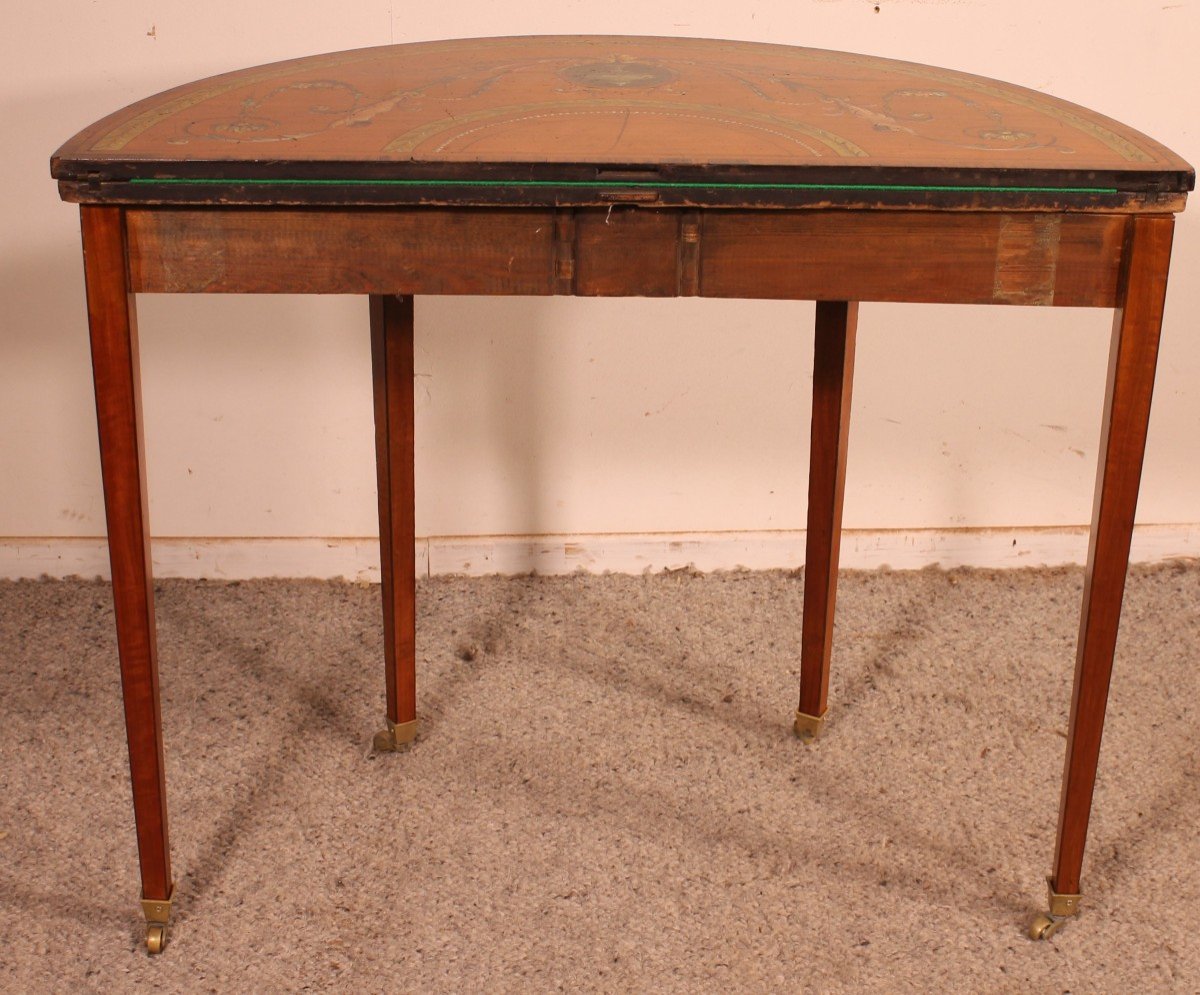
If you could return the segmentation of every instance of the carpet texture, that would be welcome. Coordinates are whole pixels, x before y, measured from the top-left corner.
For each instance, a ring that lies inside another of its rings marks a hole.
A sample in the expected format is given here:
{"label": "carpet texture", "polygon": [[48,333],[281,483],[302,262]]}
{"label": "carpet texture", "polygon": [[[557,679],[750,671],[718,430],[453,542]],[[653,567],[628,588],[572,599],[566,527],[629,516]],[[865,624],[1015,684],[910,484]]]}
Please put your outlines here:
{"label": "carpet texture", "polygon": [[158,617],[177,906],[166,954],[145,955],[109,588],[86,581],[0,583],[0,990],[7,992],[555,992],[901,992],[1200,992],[1200,614],[1200,567],[1181,564],[1134,571],[1130,578],[1084,878],[1085,913],[1047,943],[1028,942],[1023,927],[1042,903],[1053,847],[1082,575],[1078,570],[843,574],[828,726],[821,742],[805,747],[789,731],[796,698],[802,578],[782,573],[433,579],[419,586],[420,741],[406,754],[370,755],[383,710],[379,589],[327,582],[160,583]]}

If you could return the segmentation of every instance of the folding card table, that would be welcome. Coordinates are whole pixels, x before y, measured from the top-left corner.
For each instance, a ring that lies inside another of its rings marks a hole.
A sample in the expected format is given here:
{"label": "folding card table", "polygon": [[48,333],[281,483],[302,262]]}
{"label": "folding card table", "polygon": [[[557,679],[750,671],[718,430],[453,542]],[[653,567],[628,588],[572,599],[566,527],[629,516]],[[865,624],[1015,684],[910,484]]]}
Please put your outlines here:
{"label": "folding card table", "polygon": [[1035,91],[954,71],[846,53],[732,41],[650,37],[534,36],[395,45],[299,59],[197,81],[136,103],[84,129],[54,155],[51,168],[65,200],[79,203],[110,554],[148,947],[162,949],[172,900],[134,301],[138,293],[326,293],[370,295],[388,711],[375,747],[394,750],[417,735],[414,659],[413,296],[429,294],[774,298],[817,301],[798,734],[812,739],[825,722],[858,301],[898,301],[1112,308],[1116,310],[1049,907],[1030,929],[1034,938],[1048,935],[1079,910],[1080,878],[1149,416],[1175,215],[1195,182],[1191,167],[1161,144],[1104,116]]}

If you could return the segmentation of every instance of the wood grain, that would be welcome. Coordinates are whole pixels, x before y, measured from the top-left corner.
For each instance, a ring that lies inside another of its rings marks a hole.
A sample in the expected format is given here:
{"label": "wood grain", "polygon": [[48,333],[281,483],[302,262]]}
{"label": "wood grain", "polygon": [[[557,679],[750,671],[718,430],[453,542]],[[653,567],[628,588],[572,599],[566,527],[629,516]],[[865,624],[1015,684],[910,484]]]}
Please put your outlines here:
{"label": "wood grain", "polygon": [[394,294],[544,294],[552,292],[554,213],[550,210],[489,209],[483,210],[222,210],[168,209],[129,211],[130,265],[134,289],[141,292],[321,293]]}
{"label": "wood grain", "polygon": [[1173,217],[1130,219],[1126,260],[1121,287],[1121,304],[1114,317],[1100,453],[1063,778],[1059,826],[1052,882],[1057,893],[1078,894],[1128,563],[1153,390],[1174,225]]}
{"label": "wood grain", "polygon": [[123,212],[120,208],[82,207],[81,214],[84,265],[112,585],[143,898],[169,899],[171,882],[165,778],[141,412],[139,363],[135,305],[126,278]]}
{"label": "wood grain", "polygon": [[1007,231],[1028,225],[1027,216],[983,213],[713,211],[706,215],[701,250],[700,293],[707,296],[794,299],[1104,306],[1114,306],[1124,220],[1118,216],[1058,216],[1059,242],[1030,257],[1030,264],[1019,268],[1011,263],[1014,243]]}
{"label": "wood grain", "polygon": [[386,715],[396,725],[416,719],[415,634],[416,630],[414,428],[414,375],[413,360],[414,310],[412,297],[372,295],[369,303],[371,331],[374,405],[384,631]]}
{"label": "wood grain", "polygon": [[826,712],[834,627],[837,580],[858,314],[857,302],[821,302],[817,304],[815,341],[802,636],[801,673],[799,711],[811,717],[821,717]]}
{"label": "wood grain", "polygon": [[350,293],[371,294],[548,294],[673,296],[692,293],[709,297],[1114,306],[1126,223],[1124,216],[898,212],[680,210],[624,207],[557,210],[480,208],[254,209],[141,208],[128,210],[131,284],[139,292]]}
{"label": "wood grain", "polygon": [[583,296],[624,296],[669,297],[679,295],[679,219],[676,212],[624,206],[605,210],[584,210],[576,212],[576,275],[574,293]]}

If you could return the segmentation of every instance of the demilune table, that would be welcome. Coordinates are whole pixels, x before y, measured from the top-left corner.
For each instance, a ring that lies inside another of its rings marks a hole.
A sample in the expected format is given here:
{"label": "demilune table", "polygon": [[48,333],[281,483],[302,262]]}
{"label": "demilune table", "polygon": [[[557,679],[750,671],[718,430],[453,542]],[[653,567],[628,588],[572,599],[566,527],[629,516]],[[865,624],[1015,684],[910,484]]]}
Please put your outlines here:
{"label": "demilune table", "polygon": [[813,739],[825,721],[858,301],[900,301],[1114,308],[1115,315],[1049,907],[1029,928],[1033,938],[1048,936],[1079,909],[1082,865],[1149,416],[1173,228],[1195,178],[1190,166],[1159,143],[1106,117],[1035,91],[954,71],[846,53],[733,41],[651,37],[533,36],[396,45],[312,57],[216,76],[143,100],[86,128],[55,153],[51,166],[65,200],[79,203],[113,589],[148,949],[162,949],[172,900],[134,299],[138,293],[332,293],[369,295],[382,567],[387,724],[374,746],[394,750],[416,737],[413,410],[413,295],[422,294],[637,296],[805,299],[817,302],[798,735]]}

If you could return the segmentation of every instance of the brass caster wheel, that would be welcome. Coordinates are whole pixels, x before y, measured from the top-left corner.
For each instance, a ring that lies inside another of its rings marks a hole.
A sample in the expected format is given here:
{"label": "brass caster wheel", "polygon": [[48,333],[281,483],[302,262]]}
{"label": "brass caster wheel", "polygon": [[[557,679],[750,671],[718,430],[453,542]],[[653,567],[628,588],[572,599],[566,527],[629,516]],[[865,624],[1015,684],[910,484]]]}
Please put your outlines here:
{"label": "brass caster wheel", "polygon": [[146,941],[147,950],[149,954],[159,954],[163,949],[166,942],[166,926],[163,924],[150,924],[147,926]]}
{"label": "brass caster wheel", "polygon": [[1036,941],[1049,939],[1065,925],[1071,917],[1059,916],[1053,916],[1046,913],[1036,915],[1029,927],[1028,934],[1029,938]]}

